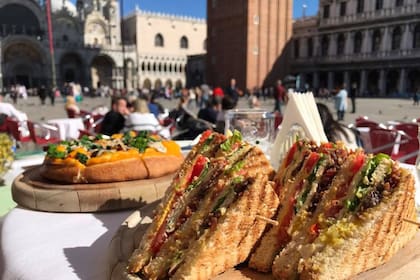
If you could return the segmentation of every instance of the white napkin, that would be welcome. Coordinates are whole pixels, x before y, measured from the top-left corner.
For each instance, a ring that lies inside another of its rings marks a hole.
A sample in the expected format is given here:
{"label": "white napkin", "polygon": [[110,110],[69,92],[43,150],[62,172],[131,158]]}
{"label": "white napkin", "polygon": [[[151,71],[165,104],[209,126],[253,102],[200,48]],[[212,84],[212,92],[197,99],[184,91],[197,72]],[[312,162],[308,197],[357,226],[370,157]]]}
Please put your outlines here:
{"label": "white napkin", "polygon": [[290,137],[294,137],[293,127],[297,125],[303,130],[307,139],[315,141],[318,144],[328,141],[323,129],[323,126],[320,117],[313,94],[310,92],[308,93],[289,93],[289,100],[284,113],[284,118],[274,143],[273,149],[271,151],[270,159],[275,168],[276,168],[284,156],[286,151],[290,148],[291,141],[289,141]]}

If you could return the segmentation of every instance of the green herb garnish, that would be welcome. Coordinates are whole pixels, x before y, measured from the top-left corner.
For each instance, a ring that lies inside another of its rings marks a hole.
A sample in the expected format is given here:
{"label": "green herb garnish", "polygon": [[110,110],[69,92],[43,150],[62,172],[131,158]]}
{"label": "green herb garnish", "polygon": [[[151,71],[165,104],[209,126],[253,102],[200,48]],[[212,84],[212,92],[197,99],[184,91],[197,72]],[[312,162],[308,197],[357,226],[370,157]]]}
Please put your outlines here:
{"label": "green herb garnish", "polygon": [[80,153],[78,152],[75,157],[79,162],[85,165],[86,165],[87,162],[89,158],[86,154]]}
{"label": "green herb garnish", "polygon": [[67,151],[59,151],[58,148],[59,145],[55,144],[50,144],[47,151],[47,156],[51,158],[64,159],[67,155]]}
{"label": "green herb garnish", "polygon": [[231,151],[232,148],[235,143],[240,142],[242,141],[242,137],[241,133],[237,130],[234,130],[233,135],[230,137],[224,142],[220,145],[221,149],[226,152]]}

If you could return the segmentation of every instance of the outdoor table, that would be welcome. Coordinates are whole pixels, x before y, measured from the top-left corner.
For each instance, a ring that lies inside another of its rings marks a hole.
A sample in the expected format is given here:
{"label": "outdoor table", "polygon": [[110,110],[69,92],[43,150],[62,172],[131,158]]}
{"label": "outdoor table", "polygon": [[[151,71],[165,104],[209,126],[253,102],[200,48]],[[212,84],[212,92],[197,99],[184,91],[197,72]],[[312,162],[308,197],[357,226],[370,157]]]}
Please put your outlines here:
{"label": "outdoor table", "polygon": [[58,131],[60,140],[63,140],[78,139],[80,134],[79,130],[81,130],[85,129],[85,127],[82,118],[63,118],[61,119],[56,119],[48,120],[47,123],[58,127]]}
{"label": "outdoor table", "polygon": [[[72,279],[101,280],[106,279],[108,267],[109,243],[121,224],[134,210],[123,210],[114,212],[92,213],[53,213],[30,210],[18,206],[12,210],[0,220],[0,279],[29,279],[34,280],[57,279]],[[44,153],[16,161],[5,178],[10,186],[14,178],[23,171],[24,167],[42,163]],[[191,141],[178,141],[184,153],[188,152],[191,147]]]}
{"label": "outdoor table", "polygon": [[[124,210],[115,212],[97,213],[51,213],[37,211],[16,207],[0,220],[0,279],[29,279],[33,280],[56,279],[76,279],[101,280],[105,279],[109,268],[108,257],[110,253],[109,244],[121,224],[135,210]],[[6,177],[10,184],[13,177],[19,174],[25,165],[40,164],[44,155],[41,155],[20,160],[14,164],[13,169]],[[414,165],[401,164],[401,166],[410,169],[415,175],[415,169]],[[181,143],[181,147],[189,149],[191,142]],[[416,191],[416,198],[417,206],[420,202],[420,192]],[[416,175],[416,188],[419,191],[419,183]]]}

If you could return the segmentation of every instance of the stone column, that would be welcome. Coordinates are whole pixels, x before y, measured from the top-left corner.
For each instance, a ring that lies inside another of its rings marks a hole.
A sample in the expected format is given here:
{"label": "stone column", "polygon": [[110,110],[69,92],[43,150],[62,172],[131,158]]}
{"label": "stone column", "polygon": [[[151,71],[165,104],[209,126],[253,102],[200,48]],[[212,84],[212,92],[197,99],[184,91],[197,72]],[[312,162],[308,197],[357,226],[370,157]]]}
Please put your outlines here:
{"label": "stone column", "polygon": [[402,27],[403,36],[402,34],[401,47],[401,49],[404,50],[408,50],[412,48],[413,46],[413,39],[414,25],[408,24],[407,24]]}
{"label": "stone column", "polygon": [[367,88],[367,72],[366,70],[362,70],[360,74],[360,79],[359,94],[360,96],[364,96],[365,93]]}
{"label": "stone column", "polygon": [[328,55],[331,56],[336,56],[337,54],[337,37],[338,37],[336,33],[330,35],[329,46]]}
{"label": "stone column", "polygon": [[327,87],[330,92],[334,87],[334,72],[330,72],[332,71],[328,72],[328,83]]}
{"label": "stone column", "polygon": [[386,96],[386,71],[384,70],[380,70],[380,75],[378,83],[379,92],[379,96]]}
{"label": "stone column", "polygon": [[361,53],[369,53],[370,51],[371,43],[372,37],[371,39],[372,31],[370,30],[366,30],[362,32],[362,44]]}
{"label": "stone column", "polygon": [[391,29],[389,27],[385,27],[385,28],[380,30],[382,39],[381,44],[380,50],[383,51],[387,51],[391,49],[391,41],[390,41],[392,37],[390,33],[391,33]]}
{"label": "stone column", "polygon": [[354,43],[355,32],[353,31],[345,34],[346,41],[344,54],[347,55],[352,55],[354,51],[353,49]]}
{"label": "stone column", "polygon": [[313,88],[315,91],[319,89],[319,72],[314,72],[313,75]]}
{"label": "stone column", "polygon": [[407,69],[403,68],[400,70],[400,74],[399,81],[398,90],[400,94],[406,92],[406,70]]}
{"label": "stone column", "polygon": [[345,71],[344,74],[344,81],[346,88],[347,91],[349,92],[351,86],[350,83],[350,73],[349,71]]}

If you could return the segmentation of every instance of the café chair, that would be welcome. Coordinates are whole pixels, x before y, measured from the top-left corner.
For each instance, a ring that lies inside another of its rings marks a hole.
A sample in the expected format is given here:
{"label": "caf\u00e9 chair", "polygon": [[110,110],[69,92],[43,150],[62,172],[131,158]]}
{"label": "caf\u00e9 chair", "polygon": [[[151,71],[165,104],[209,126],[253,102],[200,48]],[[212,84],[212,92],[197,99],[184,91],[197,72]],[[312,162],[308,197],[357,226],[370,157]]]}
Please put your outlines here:
{"label": "caf\u00e9 chair", "polygon": [[30,138],[35,144],[40,145],[44,145],[48,144],[57,143],[61,141],[59,137],[58,137],[54,135],[58,135],[58,129],[56,126],[45,124],[35,123],[31,121],[28,120],[27,123],[30,134]]}
{"label": "caf\u00e9 chair", "polygon": [[418,128],[419,130],[418,124],[414,123],[401,123],[392,127],[400,133],[397,138],[397,142],[402,142],[396,145],[393,152],[393,159],[401,161],[410,164],[415,164],[417,156],[417,153],[419,149],[418,134]]}
{"label": "caf\u00e9 chair", "polygon": [[5,122],[6,124],[8,133],[18,142],[21,143],[29,142],[33,139],[31,139],[30,132],[28,133],[26,127],[22,126],[20,122],[9,117],[7,117]]}

